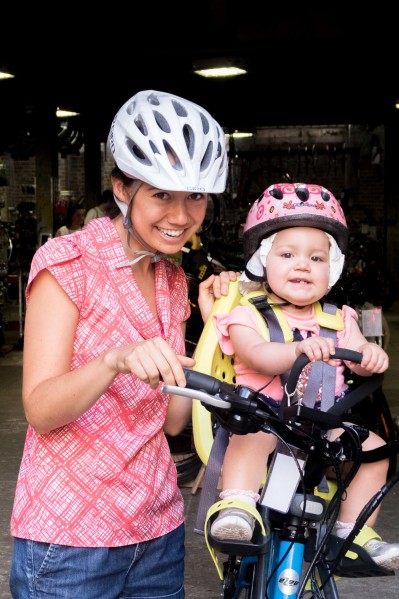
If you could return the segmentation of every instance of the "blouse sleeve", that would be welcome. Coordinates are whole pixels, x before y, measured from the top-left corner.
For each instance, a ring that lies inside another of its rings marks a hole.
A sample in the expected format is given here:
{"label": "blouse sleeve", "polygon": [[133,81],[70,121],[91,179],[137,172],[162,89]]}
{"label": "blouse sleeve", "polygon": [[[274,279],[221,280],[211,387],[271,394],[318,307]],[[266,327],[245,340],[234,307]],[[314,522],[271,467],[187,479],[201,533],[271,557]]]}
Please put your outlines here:
{"label": "blouse sleeve", "polygon": [[80,310],[82,306],[86,286],[85,282],[86,280],[81,251],[78,246],[74,243],[72,236],[64,236],[51,239],[37,250],[32,260],[26,292],[26,299],[29,300],[31,285],[36,276],[43,270],[47,269],[54,277],[70,298],[77,306]]}
{"label": "blouse sleeve", "polygon": [[342,331],[338,331],[337,333],[338,347],[346,347],[350,336],[352,323],[352,319],[358,322],[358,315],[356,311],[352,308],[346,305],[343,305],[341,311],[342,316],[344,323],[344,328]]}
{"label": "blouse sleeve", "polygon": [[236,306],[230,313],[222,315],[216,315],[212,318],[221,349],[225,355],[233,355],[235,352],[231,342],[228,330],[231,325],[238,324],[251,328],[258,332],[259,332],[259,327],[257,323],[256,314],[252,308],[245,306]]}

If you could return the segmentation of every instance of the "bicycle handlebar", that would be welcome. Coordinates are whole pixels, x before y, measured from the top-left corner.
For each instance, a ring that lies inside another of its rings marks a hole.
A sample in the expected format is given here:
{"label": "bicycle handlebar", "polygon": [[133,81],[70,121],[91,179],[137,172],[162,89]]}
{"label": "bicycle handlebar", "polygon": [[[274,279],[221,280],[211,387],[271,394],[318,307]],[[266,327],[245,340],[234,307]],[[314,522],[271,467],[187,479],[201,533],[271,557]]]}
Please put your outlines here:
{"label": "bicycle handlebar", "polygon": [[[284,409],[283,415],[280,419],[264,402],[260,397],[258,392],[248,388],[227,383],[207,374],[184,368],[186,379],[186,387],[181,387],[166,385],[161,386],[161,392],[179,395],[199,400],[210,412],[214,414],[222,425],[233,433],[242,434],[259,430],[268,423],[278,427],[286,429],[288,424],[291,430],[290,435],[297,435],[292,426],[293,422],[297,430],[301,429],[300,423],[309,423],[315,425],[322,429],[338,428],[342,423],[343,415],[355,402],[348,404],[345,398],[328,411],[324,412],[305,406],[299,402]],[[285,387],[285,395],[289,398],[295,391],[299,376],[303,369],[310,361],[306,354],[301,354],[294,363]],[[332,358],[360,363],[362,359],[362,354],[352,350],[337,348]],[[376,387],[381,385],[382,375],[373,375],[367,378],[367,392],[363,395],[357,392],[355,404],[368,395],[372,384]],[[346,396],[350,398],[351,393]]]}
{"label": "bicycle handlebar", "polygon": [[[286,386],[286,390],[288,395],[292,395],[293,392],[295,392],[296,385],[300,374],[303,369],[310,361],[306,354],[301,353],[298,357],[294,363],[287,381]],[[355,362],[360,364],[362,359],[362,354],[356,351],[351,350],[343,348],[336,348],[335,353],[331,358],[336,359]]]}

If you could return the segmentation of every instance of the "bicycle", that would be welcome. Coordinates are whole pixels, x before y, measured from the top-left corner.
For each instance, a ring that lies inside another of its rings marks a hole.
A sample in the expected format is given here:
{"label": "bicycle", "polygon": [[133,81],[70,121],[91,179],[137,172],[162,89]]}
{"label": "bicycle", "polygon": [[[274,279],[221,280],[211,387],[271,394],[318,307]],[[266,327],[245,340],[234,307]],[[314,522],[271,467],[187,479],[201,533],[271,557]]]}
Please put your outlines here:
{"label": "bicycle", "polygon": [[[306,595],[313,598],[339,599],[335,577],[393,576],[394,572],[376,564],[361,545],[353,541],[368,518],[399,478],[399,473],[393,475],[363,509],[352,532],[346,540],[338,538],[332,533],[342,495],[360,466],[362,455],[361,444],[368,434],[367,430],[357,425],[345,424],[347,411],[366,394],[381,386],[382,375],[373,375],[327,411],[323,412],[289,401],[294,397],[296,385],[300,373],[309,360],[302,354],[295,362],[285,387],[286,406],[279,418],[260,400],[256,391],[219,380],[213,376],[185,369],[187,384],[185,388],[163,385],[162,392],[175,394],[196,399],[215,416],[222,427],[236,434],[245,434],[261,430],[277,435],[278,445],[268,469],[267,479],[257,506],[255,531],[251,542],[219,541],[211,537],[210,525],[215,515],[228,499],[217,503],[209,509],[204,531],[206,541],[222,581],[224,599],[298,599]],[[333,467],[336,477],[336,489],[327,499],[315,490],[326,467]],[[335,358],[361,362],[361,353],[337,348]],[[346,432],[333,442],[329,442],[324,434],[327,429],[342,427]],[[353,462],[348,474],[341,475],[339,466],[345,461]],[[280,457],[294,478],[285,479]],[[216,551],[227,557],[221,570]],[[286,488],[290,481],[291,491],[287,499],[281,491]],[[370,453],[369,459],[376,459],[377,449]],[[279,507],[285,500],[286,506]]]}

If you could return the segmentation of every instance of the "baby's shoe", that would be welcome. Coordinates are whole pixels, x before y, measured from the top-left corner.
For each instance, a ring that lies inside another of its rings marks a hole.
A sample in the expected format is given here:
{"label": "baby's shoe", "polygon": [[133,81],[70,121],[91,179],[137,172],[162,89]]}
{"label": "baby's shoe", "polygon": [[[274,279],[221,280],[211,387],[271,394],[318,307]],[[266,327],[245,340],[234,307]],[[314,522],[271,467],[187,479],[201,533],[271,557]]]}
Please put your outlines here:
{"label": "baby's shoe", "polygon": [[364,526],[360,532],[354,540],[354,542],[362,546],[367,552],[376,564],[385,568],[392,570],[399,569],[399,543],[394,543],[392,544],[382,541],[381,537],[370,527]]}
{"label": "baby's shoe", "polygon": [[254,531],[255,521],[251,515],[243,510],[238,508],[231,508],[227,509],[221,510],[217,517],[212,524],[210,532],[213,537],[224,542],[230,540],[247,542],[251,540]]}
{"label": "baby's shoe", "polygon": [[388,569],[394,570],[399,569],[399,543],[395,543],[391,544],[377,539],[372,539],[367,542],[364,548],[373,560],[379,565]]}

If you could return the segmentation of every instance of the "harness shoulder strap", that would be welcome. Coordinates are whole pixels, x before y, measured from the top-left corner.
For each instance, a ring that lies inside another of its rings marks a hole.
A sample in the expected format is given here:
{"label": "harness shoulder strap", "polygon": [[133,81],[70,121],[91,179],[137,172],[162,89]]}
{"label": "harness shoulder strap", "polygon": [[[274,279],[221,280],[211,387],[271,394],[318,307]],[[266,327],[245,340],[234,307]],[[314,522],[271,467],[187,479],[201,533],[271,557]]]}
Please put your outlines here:
{"label": "harness shoulder strap", "polygon": [[[271,306],[265,293],[255,292],[242,299],[241,304],[252,305],[267,324],[270,342],[293,342],[293,334],[279,306]],[[334,404],[336,369],[322,362],[317,362],[312,365],[303,400],[303,404],[313,406],[321,385],[323,390],[321,410],[326,411]],[[343,318],[335,305],[326,303],[322,307],[320,302],[315,302],[314,308],[317,321],[320,326],[320,336],[333,337],[335,345],[337,330],[343,330],[344,326]],[[284,387],[289,375],[289,370],[280,377]],[[284,400],[281,405],[281,411],[285,406]]]}
{"label": "harness shoulder strap", "polygon": [[340,331],[344,329],[344,322],[342,316],[340,312],[335,305],[325,302],[322,307],[319,301],[314,304],[315,315],[318,323],[321,327],[337,331]]}
{"label": "harness shoulder strap", "polygon": [[286,320],[280,307],[271,305],[267,296],[264,292],[252,292],[246,295],[241,299],[240,304],[252,307],[256,313],[260,331],[262,335],[266,340],[282,342],[289,342],[293,341],[293,334]]}
{"label": "harness shoulder strap", "polygon": [[[303,404],[313,407],[320,388],[322,388],[321,407],[321,411],[328,411],[334,404],[335,394],[336,368],[323,362],[316,362],[311,365],[310,372],[303,398]],[[316,317],[320,326],[320,337],[330,337],[334,339],[334,345],[336,345],[337,330],[342,330],[344,326],[343,320],[337,307],[333,304],[325,303],[322,308],[318,301],[314,307]]]}

